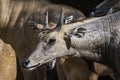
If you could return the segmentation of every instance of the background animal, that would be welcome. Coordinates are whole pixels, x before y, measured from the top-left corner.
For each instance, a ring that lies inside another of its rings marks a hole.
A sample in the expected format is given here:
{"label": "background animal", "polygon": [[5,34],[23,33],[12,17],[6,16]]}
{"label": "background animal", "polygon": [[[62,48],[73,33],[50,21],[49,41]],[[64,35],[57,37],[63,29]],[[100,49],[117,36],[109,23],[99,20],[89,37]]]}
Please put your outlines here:
{"label": "background animal", "polygon": [[120,0],[104,0],[104,1],[95,7],[91,13],[90,16],[95,17],[101,16],[115,12],[120,10]]}
{"label": "background animal", "polygon": [[[60,59],[61,60],[56,62],[56,66],[59,67],[61,67],[65,76],[66,76],[66,80],[89,80],[90,73],[90,69],[89,69],[88,65],[85,60],[79,58],[73,57],[71,57],[69,58],[64,61],[64,58],[60,58]],[[59,70],[58,70],[59,72],[61,71]],[[56,68],[58,69],[60,68]]]}
{"label": "background animal", "polygon": [[0,39],[0,80],[16,80],[16,75],[17,71],[16,64],[16,55],[14,50],[10,45],[5,43]]}

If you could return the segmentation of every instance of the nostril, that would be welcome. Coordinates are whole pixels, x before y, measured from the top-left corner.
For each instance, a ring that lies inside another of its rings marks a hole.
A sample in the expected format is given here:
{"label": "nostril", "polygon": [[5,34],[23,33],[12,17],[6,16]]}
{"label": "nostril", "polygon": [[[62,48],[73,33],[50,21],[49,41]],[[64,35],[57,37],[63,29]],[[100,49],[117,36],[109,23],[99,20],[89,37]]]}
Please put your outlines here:
{"label": "nostril", "polygon": [[30,62],[31,61],[27,59],[25,60],[24,60],[22,64],[23,66],[23,67],[27,68],[27,67]]}
{"label": "nostril", "polygon": [[27,60],[23,63],[26,65],[28,65],[28,64],[30,61],[31,60]]}

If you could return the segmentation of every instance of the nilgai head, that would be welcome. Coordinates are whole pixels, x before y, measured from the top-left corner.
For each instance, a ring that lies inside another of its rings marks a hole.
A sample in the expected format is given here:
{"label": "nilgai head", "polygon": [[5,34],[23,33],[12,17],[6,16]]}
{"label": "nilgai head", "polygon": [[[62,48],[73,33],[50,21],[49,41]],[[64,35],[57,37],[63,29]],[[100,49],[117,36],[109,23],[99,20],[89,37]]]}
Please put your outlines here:
{"label": "nilgai head", "polygon": [[[79,37],[83,36],[80,34],[76,34],[78,33],[76,32],[81,32],[86,30],[83,28],[79,29],[79,31],[75,28],[74,29],[73,27],[71,32],[71,28],[65,29],[63,29],[64,14],[64,10],[63,7],[60,15],[60,17],[57,24],[56,25],[56,26],[49,28],[48,21],[48,12],[45,13],[45,17],[44,26],[43,28],[38,28],[37,24],[35,24],[31,23],[34,25],[32,28],[37,31],[39,31],[38,40],[38,42],[36,46],[29,57],[28,58],[28,59],[23,62],[23,66],[28,69],[31,70],[32,70],[41,65],[46,63],[59,57],[61,57],[67,55],[71,55],[77,52],[75,51],[77,50],[72,49],[71,46],[71,42],[70,35],[67,34],[67,32],[73,33],[74,34],[78,36]],[[72,19],[67,18],[70,20]]]}

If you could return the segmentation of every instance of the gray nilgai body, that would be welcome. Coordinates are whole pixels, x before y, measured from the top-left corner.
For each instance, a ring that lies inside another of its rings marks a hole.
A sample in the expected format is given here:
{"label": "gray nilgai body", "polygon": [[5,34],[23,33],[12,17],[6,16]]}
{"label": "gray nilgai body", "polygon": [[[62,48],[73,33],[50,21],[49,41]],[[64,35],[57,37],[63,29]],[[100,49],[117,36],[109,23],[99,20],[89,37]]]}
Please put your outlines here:
{"label": "gray nilgai body", "polygon": [[[46,31],[46,33],[43,38],[41,37],[40,36],[42,32],[40,33],[39,38],[40,40],[38,44],[34,50],[33,50],[31,55],[28,57],[29,62],[26,66],[29,68],[34,68],[36,65],[39,66],[48,62],[59,57],[61,57],[67,55],[75,56],[80,57],[84,57],[84,58],[100,62],[112,68],[115,74],[117,80],[119,80],[120,78],[120,68],[119,70],[120,64],[120,24],[120,13],[118,10],[118,12],[101,17],[84,20],[80,22],[76,22],[71,24],[66,25],[56,26],[56,28]],[[76,50],[80,53],[74,53],[70,54],[70,51],[73,51],[74,48]],[[61,18],[60,22],[62,20]],[[63,15],[62,13],[61,15]]]}

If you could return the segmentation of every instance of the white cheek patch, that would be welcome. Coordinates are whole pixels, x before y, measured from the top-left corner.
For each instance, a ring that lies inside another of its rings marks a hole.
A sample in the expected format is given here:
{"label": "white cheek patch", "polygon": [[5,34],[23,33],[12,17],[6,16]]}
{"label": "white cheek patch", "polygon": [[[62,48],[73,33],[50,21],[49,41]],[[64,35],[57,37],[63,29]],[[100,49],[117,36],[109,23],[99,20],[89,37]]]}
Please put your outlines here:
{"label": "white cheek patch", "polygon": [[51,55],[57,55],[57,52],[55,52]]}

